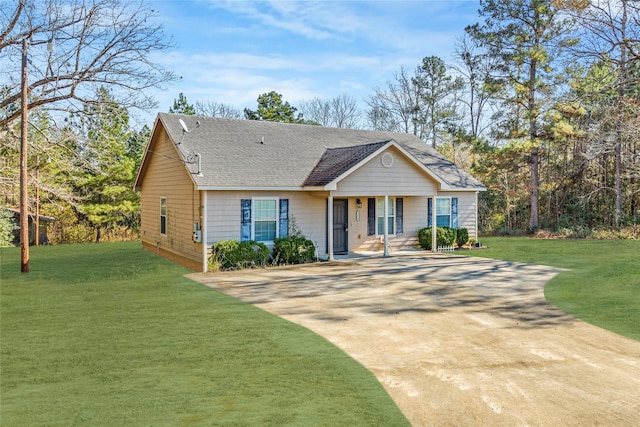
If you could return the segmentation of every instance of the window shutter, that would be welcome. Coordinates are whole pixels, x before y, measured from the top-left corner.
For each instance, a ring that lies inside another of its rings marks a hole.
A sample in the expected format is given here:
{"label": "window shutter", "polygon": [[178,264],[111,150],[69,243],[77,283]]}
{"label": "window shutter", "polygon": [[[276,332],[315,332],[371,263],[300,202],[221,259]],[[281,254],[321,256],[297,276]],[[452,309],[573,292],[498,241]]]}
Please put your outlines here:
{"label": "window shutter", "polygon": [[458,228],[458,198],[455,197],[451,199],[451,227],[454,228]]}
{"label": "window shutter", "polygon": [[246,241],[251,240],[251,199],[241,199],[241,232],[240,241]]}
{"label": "window shutter", "polygon": [[368,224],[368,232],[367,232],[369,236],[374,235],[375,235],[375,221],[376,223],[375,210],[376,202],[375,198],[368,198],[368,218],[367,216]]}
{"label": "window shutter", "polygon": [[433,198],[429,198],[428,201],[428,211],[427,215],[428,215],[427,221],[427,225],[428,227],[432,227],[433,207]]}
{"label": "window shutter", "polygon": [[279,199],[279,237],[284,238],[289,236],[289,199]]}
{"label": "window shutter", "polygon": [[403,232],[403,198],[396,198],[396,234],[402,234]]}

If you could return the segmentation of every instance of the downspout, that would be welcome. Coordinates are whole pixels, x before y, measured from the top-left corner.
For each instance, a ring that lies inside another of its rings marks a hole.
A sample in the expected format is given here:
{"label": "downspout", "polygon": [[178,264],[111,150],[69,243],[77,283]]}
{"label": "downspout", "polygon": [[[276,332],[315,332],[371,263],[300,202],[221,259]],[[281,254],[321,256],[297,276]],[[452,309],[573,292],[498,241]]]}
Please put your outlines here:
{"label": "downspout", "polygon": [[202,245],[203,255],[202,253],[203,261],[203,272],[208,272],[207,245],[207,219],[208,215],[207,202],[207,191],[200,191],[202,202],[201,200],[202,212],[201,226],[202,240]]}

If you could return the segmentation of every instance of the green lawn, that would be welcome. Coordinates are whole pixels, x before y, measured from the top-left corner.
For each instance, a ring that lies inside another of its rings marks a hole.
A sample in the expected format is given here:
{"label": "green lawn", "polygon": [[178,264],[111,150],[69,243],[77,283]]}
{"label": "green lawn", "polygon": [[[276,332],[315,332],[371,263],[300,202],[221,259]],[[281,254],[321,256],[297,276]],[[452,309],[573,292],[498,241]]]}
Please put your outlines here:
{"label": "green lawn", "polygon": [[459,252],[469,255],[560,267],[570,270],[560,274],[550,281],[545,288],[545,296],[548,301],[575,316],[590,323],[640,341],[640,241],[562,240],[555,240],[520,238],[487,238],[480,240],[488,249]]}
{"label": "green lawn", "polygon": [[31,273],[20,274],[19,248],[0,249],[0,382],[0,419],[2,426],[135,425],[219,425],[250,426],[314,425],[379,426],[409,425],[400,411],[371,373],[333,345],[308,330],[182,277],[188,271],[141,249],[139,242],[94,245],[67,245],[31,248]]}

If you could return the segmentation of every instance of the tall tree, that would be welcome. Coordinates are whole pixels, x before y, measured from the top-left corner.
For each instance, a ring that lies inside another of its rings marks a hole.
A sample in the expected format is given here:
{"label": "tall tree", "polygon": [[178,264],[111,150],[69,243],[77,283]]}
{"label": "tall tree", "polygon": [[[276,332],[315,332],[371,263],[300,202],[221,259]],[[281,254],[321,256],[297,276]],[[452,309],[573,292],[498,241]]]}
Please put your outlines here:
{"label": "tall tree", "polygon": [[462,94],[457,101],[463,105],[462,124],[460,128],[473,139],[479,138],[489,127],[489,121],[486,117],[494,110],[495,104],[496,87],[492,80],[492,72],[497,66],[496,59],[475,44],[467,34],[461,38],[456,45],[455,54],[456,65],[453,67],[461,77],[463,84],[461,90]]}
{"label": "tall tree", "polygon": [[451,128],[451,124],[456,114],[453,94],[461,87],[461,80],[455,80],[448,72],[448,68],[441,58],[434,56],[424,57],[421,65],[417,68],[416,73],[411,82],[417,87],[421,102],[419,106],[423,111],[419,116],[423,118],[427,133],[425,139],[430,140],[433,148],[437,148],[437,141],[441,133]]}
{"label": "tall tree", "polygon": [[215,117],[235,119],[239,119],[243,118],[242,113],[237,108],[221,103],[214,101],[196,101],[194,108],[197,115],[201,115],[211,117]]}
{"label": "tall tree", "polygon": [[[615,95],[610,104],[613,108],[607,118],[613,126],[613,138],[615,209],[615,224],[619,226],[623,215],[625,192],[625,168],[632,174],[633,164],[628,170],[625,164],[625,158],[635,159],[638,145],[637,140],[629,139],[629,130],[637,126],[636,122],[638,109],[640,77],[636,70],[640,67],[640,2],[627,0],[594,0],[579,7],[574,6],[569,8],[578,22],[581,42],[572,49],[578,58],[609,65],[608,68],[615,78],[608,87],[599,89],[602,95],[614,91]],[[632,187],[631,197],[634,201],[633,193],[638,191],[636,184],[637,175],[633,173],[633,179],[626,184]],[[597,94],[589,93],[590,98]]]}
{"label": "tall tree", "polygon": [[79,159],[82,171],[76,182],[78,193],[82,199],[78,208],[79,214],[94,228],[96,242],[100,242],[103,231],[119,225],[127,227],[135,225],[137,212],[139,208],[139,197],[133,190],[136,159],[131,157],[127,151],[127,141],[130,140],[129,117],[127,109],[117,104],[107,89],[101,87],[98,97],[101,103],[86,105],[86,110],[80,121],[81,140],[79,146]]}
{"label": "tall tree", "polygon": [[171,106],[168,112],[176,114],[195,115],[196,111],[193,105],[189,104],[185,95],[181,92],[176,100],[175,98],[172,108]]}
{"label": "tall tree", "polygon": [[366,102],[369,107],[368,116],[371,127],[375,130],[393,131],[407,133],[412,133],[422,139],[425,139],[425,125],[426,121],[419,88],[414,81],[417,69],[412,76],[403,65],[398,72],[394,73],[393,80],[387,81],[387,88],[374,87],[374,94],[367,98]]}
{"label": "tall tree", "polygon": [[552,89],[550,75],[553,71],[552,62],[557,53],[553,51],[560,40],[564,26],[559,17],[557,8],[551,0],[481,0],[479,13],[484,22],[467,27],[466,32],[485,48],[490,55],[499,59],[496,76],[508,90],[506,100],[515,106],[524,108],[523,115],[528,125],[526,134],[529,144],[530,186],[530,213],[529,230],[539,229],[540,151],[541,153],[540,126],[541,113],[544,108],[542,95],[548,95]]}
{"label": "tall tree", "polygon": [[[20,100],[22,40],[30,41],[28,75],[30,94],[28,108],[42,107],[81,114],[85,104],[100,101],[93,97],[101,86],[113,88],[114,101],[125,107],[147,109],[156,105],[146,89],[160,86],[176,78],[173,73],[162,68],[151,57],[156,53],[164,51],[172,46],[155,18],[158,14],[144,1],[106,0],[94,0],[90,2],[82,0],[5,0],[0,15],[0,60],[5,81],[0,84],[6,91],[0,99],[0,129],[20,117],[20,109],[9,108]],[[45,48],[50,44],[55,45],[51,51]]]}
{"label": "tall tree", "polygon": [[251,120],[259,120],[290,123],[307,123],[301,113],[296,114],[297,108],[290,105],[289,102],[283,101],[282,95],[272,90],[271,92],[260,95],[257,100],[258,106],[256,110],[244,109],[245,118]]}
{"label": "tall tree", "polygon": [[306,101],[300,101],[299,106],[302,113],[306,119],[316,123],[322,126],[341,128],[350,128],[354,129],[359,127],[361,114],[356,100],[347,94],[342,94],[330,99],[324,99],[316,98]]}

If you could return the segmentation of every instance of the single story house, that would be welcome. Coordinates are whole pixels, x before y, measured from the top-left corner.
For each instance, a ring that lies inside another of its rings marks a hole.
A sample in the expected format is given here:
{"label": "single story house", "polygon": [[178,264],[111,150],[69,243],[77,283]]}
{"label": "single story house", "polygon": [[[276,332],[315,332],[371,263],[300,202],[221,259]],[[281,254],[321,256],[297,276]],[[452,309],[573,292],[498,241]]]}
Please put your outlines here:
{"label": "single story house", "polygon": [[334,255],[366,250],[376,246],[387,255],[393,242],[416,242],[419,229],[433,224],[467,228],[471,238],[477,238],[477,196],[485,187],[414,135],[388,132],[333,128],[262,121],[240,120],[160,113],[155,122],[135,184],[135,189],[141,193],[141,238],[144,247],[197,271],[206,271],[211,245],[219,240],[256,240],[271,246],[275,237],[285,237],[292,226],[316,244],[318,258],[333,259]]}

